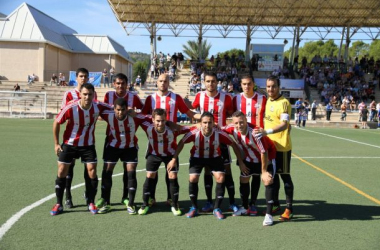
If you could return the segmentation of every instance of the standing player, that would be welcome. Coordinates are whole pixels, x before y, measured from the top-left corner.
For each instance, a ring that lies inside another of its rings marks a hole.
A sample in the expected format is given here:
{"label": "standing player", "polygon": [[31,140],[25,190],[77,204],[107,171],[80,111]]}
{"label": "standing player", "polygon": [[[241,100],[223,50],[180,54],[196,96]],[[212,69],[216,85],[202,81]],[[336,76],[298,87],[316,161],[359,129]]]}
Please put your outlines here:
{"label": "standing player", "polygon": [[[68,104],[79,99],[80,99],[80,90],[82,85],[88,82],[89,78],[89,71],[85,68],[78,68],[76,72],[76,79],[77,85],[74,89],[66,91],[63,98],[61,106],[61,110]],[[75,157],[74,159],[70,166],[69,171],[66,178],[66,197],[65,206],[68,208],[72,208],[73,206],[71,191],[72,179],[73,179],[74,171],[73,171],[75,164]],[[90,179],[88,176],[86,166],[84,166],[84,176],[86,191],[90,184]],[[97,96],[95,91],[94,96],[94,100],[97,100]],[[85,195],[86,201],[87,199],[87,195],[85,190]],[[87,200],[87,205],[88,205],[88,201]]]}
{"label": "standing player", "polygon": [[142,119],[134,118],[128,115],[128,108],[127,101],[123,98],[118,98],[114,103],[114,112],[101,114],[101,117],[107,122],[108,126],[109,132],[103,154],[104,166],[102,174],[101,191],[101,198],[97,201],[96,206],[99,210],[98,213],[106,213],[111,210],[110,199],[112,184],[112,177],[113,171],[119,159],[123,162],[124,172],[128,172],[128,178],[127,189],[129,193],[129,199],[126,205],[127,207],[128,213],[133,215],[137,213],[134,204],[134,200],[137,187],[136,173],[136,169],[138,161],[138,147],[137,142],[138,140],[135,134],[138,127],[143,121]]}
{"label": "standing player", "polygon": [[[233,137],[244,153],[245,158],[244,161],[246,168],[241,168],[240,183],[240,191],[242,203],[242,207],[238,211],[233,214],[233,216],[247,215],[256,215],[258,210],[251,211],[251,209],[248,205],[248,201],[250,190],[249,180],[251,176],[261,176],[262,180],[266,187],[265,195],[267,204],[266,215],[263,224],[265,226],[273,225],[273,220],[272,213],[274,188],[272,176],[275,174],[275,165],[268,165],[268,156],[271,152],[274,159],[276,153],[275,149],[271,149],[270,139],[267,137],[258,138],[253,135],[254,125],[247,123],[246,115],[243,112],[237,111],[232,115],[232,124],[222,129]],[[257,193],[255,193],[256,197],[251,197],[251,201],[257,199]]]}
{"label": "standing player", "polygon": [[[270,76],[266,82],[266,88],[269,98],[267,102],[265,114],[265,129],[259,128],[254,131],[259,136],[267,136],[274,142],[277,151],[276,155],[277,173],[280,174],[284,184],[287,206],[280,218],[281,221],[287,221],[291,219],[293,215],[293,206],[292,208],[294,188],[290,172],[291,153],[292,147],[290,132],[290,124],[289,124],[291,112],[291,106],[288,100],[280,94],[280,79]],[[277,190],[275,192],[274,201],[275,201],[273,210],[277,210],[276,206],[279,206],[278,199],[278,193],[280,186],[278,174],[274,179],[275,185]]]}
{"label": "standing player", "polygon": [[[234,96],[233,101],[233,109],[236,111],[240,111],[245,114],[248,123],[259,127],[264,128],[264,122],[265,108],[267,100],[266,96],[254,91],[255,84],[252,76],[247,74],[241,77],[241,87],[243,92],[238,95]],[[260,175],[252,175],[251,190],[251,200],[250,207],[249,211],[250,215],[257,215],[256,200],[252,198],[257,197],[260,187]]]}
{"label": "standing player", "polygon": [[[90,84],[86,83],[81,86],[80,94],[81,99],[73,102],[65,107],[57,116],[53,124],[53,132],[55,147],[55,151],[58,156],[58,171],[55,188],[56,192],[57,202],[50,212],[53,216],[63,212],[63,208],[62,203],[64,190],[66,185],[66,178],[71,164],[74,159],[80,157],[87,169],[91,184],[86,187],[90,213],[96,214],[98,210],[94,203],[96,193],[98,184],[98,180],[96,172],[97,162],[97,157],[95,147],[95,138],[94,136],[95,126],[98,116],[107,110],[111,110],[111,107],[102,103],[93,102],[94,92],[94,86]],[[65,132],[63,135],[63,145],[59,143],[60,126],[67,121]]]}
{"label": "standing player", "polygon": [[[113,86],[115,90],[107,92],[104,97],[104,102],[112,106],[114,105],[114,101],[119,98],[125,99],[127,103],[127,108],[132,108],[141,109],[143,106],[141,99],[135,94],[127,91],[128,83],[128,79],[126,75],[121,73],[119,73],[113,77]],[[136,169],[136,164],[132,163],[128,164],[131,166],[126,166],[126,163],[123,163],[124,167],[123,182],[123,195],[121,201],[121,203],[128,207],[129,205],[128,193],[129,193],[128,189],[128,185],[130,185],[130,182],[134,182],[137,181],[132,179],[135,174],[131,173],[131,177],[128,173],[127,169]],[[107,137],[111,131],[107,125],[105,144],[108,140]],[[103,166],[103,173],[107,167]]]}
{"label": "standing player", "polygon": [[221,219],[225,219],[220,208],[224,196],[225,188],[225,169],[221,155],[221,149],[220,145],[223,144],[232,146],[242,170],[246,168],[241,156],[239,149],[235,142],[225,133],[219,130],[214,130],[214,115],[209,112],[204,112],[201,117],[201,128],[192,131],[185,135],[183,139],[179,143],[173,158],[168,165],[168,169],[171,169],[178,165],[178,156],[182,150],[185,143],[193,142],[193,146],[191,150],[190,164],[189,171],[190,175],[189,180],[189,195],[191,200],[192,206],[186,215],[188,218],[192,218],[198,215],[198,203],[197,205],[199,175],[201,174],[203,167],[209,167],[216,181],[216,198],[213,213],[216,218]]}
{"label": "standing player", "polygon": [[[162,74],[158,77],[157,84],[158,91],[151,95],[146,98],[144,106],[141,112],[143,114],[152,114],[153,109],[160,108],[166,110],[166,120],[176,123],[177,121],[177,115],[178,111],[182,113],[187,115],[190,119],[194,118],[199,120],[200,115],[193,112],[188,108],[181,96],[170,91],[169,90],[169,74]],[[169,180],[168,173],[166,173],[167,197],[167,204],[170,205],[170,185]],[[150,194],[154,202],[155,199],[155,194],[154,192]],[[157,185],[158,179],[157,175],[155,179]]]}
{"label": "standing player", "polygon": [[[227,94],[217,91],[217,77],[215,73],[205,73],[205,83],[206,91],[199,92],[196,96],[192,106],[195,109],[199,108],[202,114],[205,112],[209,112],[213,115],[215,123],[221,127],[226,125],[226,118],[233,113],[232,98]],[[229,150],[226,145],[222,144],[221,146],[223,162],[226,169],[225,184],[229,196],[230,208],[234,213],[239,209],[235,204],[235,197],[234,199],[235,192],[234,183],[231,171],[231,159]],[[210,212],[213,210],[212,197],[212,192],[213,180],[209,169],[205,167],[205,173],[204,177],[205,189],[208,202],[206,204],[202,209],[203,212]]]}
{"label": "standing player", "polygon": [[[167,115],[164,109],[157,108],[153,110],[152,117],[153,123],[146,121],[141,125],[147,135],[149,143],[147,151],[146,162],[146,168],[147,174],[143,189],[143,204],[138,213],[141,215],[145,215],[149,210],[150,201],[151,194],[155,192],[158,167],[163,163],[167,166],[170,161],[174,156],[175,150],[177,147],[176,137],[180,134],[188,133],[191,130],[187,127],[181,127],[181,131],[172,131],[166,124]],[[182,213],[178,206],[179,184],[178,186],[177,174],[179,167],[168,168],[167,171],[169,179],[169,186],[170,196],[169,196],[172,213],[176,216],[181,215]]]}

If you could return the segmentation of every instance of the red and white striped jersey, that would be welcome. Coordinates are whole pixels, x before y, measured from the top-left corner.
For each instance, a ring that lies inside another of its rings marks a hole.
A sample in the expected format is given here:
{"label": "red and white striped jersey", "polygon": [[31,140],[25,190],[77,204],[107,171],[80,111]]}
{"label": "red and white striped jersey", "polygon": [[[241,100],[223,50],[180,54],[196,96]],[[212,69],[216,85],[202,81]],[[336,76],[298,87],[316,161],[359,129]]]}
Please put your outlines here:
{"label": "red and white striped jersey", "polygon": [[[64,96],[61,105],[61,111],[69,102],[79,100],[80,98],[80,92],[75,88],[76,89],[69,90],[64,93]],[[97,94],[95,90],[94,97],[94,101],[97,101]]]}
{"label": "red and white striped jersey", "polygon": [[235,111],[239,111],[243,112],[246,116],[248,122],[259,127],[264,128],[264,123],[265,109],[267,98],[263,95],[259,93],[255,92],[255,93],[252,98],[247,98],[244,93],[240,93],[239,95],[234,96],[233,101],[233,108]]}
{"label": "red and white striped jersey", "polygon": [[184,143],[188,143],[193,142],[194,144],[190,151],[191,157],[202,158],[215,158],[221,156],[220,144],[232,145],[233,141],[228,135],[222,131],[218,130],[213,130],[212,134],[207,137],[203,135],[201,129],[194,129],[185,135],[183,139]]}
{"label": "red and white striped jersey", "polygon": [[168,121],[177,122],[177,113],[179,110],[182,114],[186,114],[189,110],[189,109],[186,105],[182,97],[179,95],[169,91],[165,96],[160,96],[160,95],[156,93],[151,95],[146,98],[144,106],[141,112],[143,114],[151,114],[154,109],[159,108],[166,110],[167,114],[167,119]]}
{"label": "red and white striped jersey", "polygon": [[214,116],[214,123],[218,124],[220,126],[225,126],[226,124],[227,112],[232,113],[233,109],[232,104],[232,98],[227,94],[219,92],[216,96],[212,97],[208,96],[205,91],[204,91],[197,93],[197,94],[194,101],[192,105],[195,109],[199,107],[202,114],[206,111],[211,112]]}
{"label": "red and white striped jersey", "polygon": [[83,109],[80,105],[79,100],[77,100],[65,106],[56,117],[56,123],[61,124],[67,122],[65,131],[63,135],[63,143],[74,146],[89,146],[95,144],[95,135],[94,137],[95,125],[99,115],[106,111],[112,110],[112,107],[106,104],[93,101],[91,107],[87,110]]}
{"label": "red and white striped jersey", "polygon": [[100,115],[108,124],[109,134],[107,137],[108,144],[115,148],[126,148],[137,147],[138,138],[136,137],[135,133],[139,126],[146,120],[144,116],[138,115],[134,118],[130,116],[126,116],[124,120],[118,120],[115,116],[114,111],[109,113],[104,113]]}
{"label": "red and white striped jersey", "polygon": [[229,134],[233,136],[235,140],[244,153],[245,159],[248,162],[252,162],[257,163],[261,162],[261,154],[267,152],[268,148],[267,142],[264,138],[264,141],[253,136],[253,131],[255,127],[255,126],[249,123],[248,122],[247,133],[244,135],[242,134],[231,124],[221,129],[224,131]]}
{"label": "red and white striped jersey", "polygon": [[180,131],[172,131],[167,125],[164,132],[160,133],[156,131],[152,122],[144,121],[141,125],[146,134],[148,138],[149,143],[147,151],[152,155],[163,156],[169,156],[174,155],[177,147],[177,143],[176,139],[178,135],[188,133],[190,130],[190,128],[186,126],[183,126]]}
{"label": "red and white striped jersey", "polygon": [[260,139],[265,142],[264,143],[268,146],[267,152],[268,150],[268,160],[271,161],[275,159],[276,159],[276,154],[277,152],[276,147],[273,141],[267,136],[263,137]]}
{"label": "red and white striped jersey", "polygon": [[143,104],[141,100],[138,95],[134,94],[135,93],[128,92],[123,96],[119,97],[116,93],[116,91],[109,91],[105,94],[104,99],[104,103],[106,103],[112,106],[114,105],[114,103],[117,98],[123,98],[126,100],[128,107],[139,109],[142,109],[143,105]]}

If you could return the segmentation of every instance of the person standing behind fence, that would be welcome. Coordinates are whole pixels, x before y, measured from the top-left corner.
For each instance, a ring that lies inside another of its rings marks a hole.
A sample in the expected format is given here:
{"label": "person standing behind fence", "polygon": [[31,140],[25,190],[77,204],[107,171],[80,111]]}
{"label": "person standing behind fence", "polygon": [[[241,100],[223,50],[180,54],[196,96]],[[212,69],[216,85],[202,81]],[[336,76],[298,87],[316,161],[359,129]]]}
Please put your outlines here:
{"label": "person standing behind fence", "polygon": [[316,120],[316,115],[317,105],[316,100],[314,100],[311,106],[312,112],[312,120]]}
{"label": "person standing behind fence", "polygon": [[326,106],[326,117],[327,121],[330,121],[331,115],[333,108],[332,104],[331,103],[330,101]]}
{"label": "person standing behind fence", "polygon": [[106,86],[106,84],[108,88],[109,86],[109,79],[107,69],[104,69],[102,73],[103,79],[104,89]]}

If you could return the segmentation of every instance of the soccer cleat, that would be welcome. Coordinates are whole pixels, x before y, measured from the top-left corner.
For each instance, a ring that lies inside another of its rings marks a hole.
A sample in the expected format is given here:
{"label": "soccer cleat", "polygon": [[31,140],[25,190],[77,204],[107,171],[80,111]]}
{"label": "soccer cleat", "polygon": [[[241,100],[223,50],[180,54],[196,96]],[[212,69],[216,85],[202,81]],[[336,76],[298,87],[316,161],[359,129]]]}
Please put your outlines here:
{"label": "soccer cleat", "polygon": [[172,202],[172,199],[167,199],[166,204],[167,206],[171,206]]}
{"label": "soccer cleat", "polygon": [[291,219],[293,216],[292,211],[290,209],[286,208],[284,212],[280,217],[279,220],[282,221],[287,221],[291,220]]}
{"label": "soccer cleat", "polygon": [[233,213],[233,216],[238,216],[247,215],[248,210],[243,207],[240,207],[237,211]]}
{"label": "soccer cleat", "polygon": [[155,199],[151,198],[149,198],[148,202],[148,206],[151,207],[155,205],[156,201]]}
{"label": "soccer cleat", "polygon": [[92,203],[90,203],[88,207],[88,209],[92,214],[96,214],[98,212],[98,208]]}
{"label": "soccer cleat", "polygon": [[252,205],[248,208],[247,213],[248,215],[252,216],[256,216],[257,214],[257,207],[256,209],[255,205]]}
{"label": "soccer cleat", "polygon": [[98,200],[95,204],[96,207],[99,208],[100,208],[106,205],[105,199],[103,198],[102,198],[98,199]]}
{"label": "soccer cleat", "polygon": [[59,214],[63,212],[63,207],[59,204],[55,204],[50,212],[51,215],[54,216]]}
{"label": "soccer cleat", "polygon": [[123,198],[121,202],[123,204],[126,206],[128,206],[129,202],[129,199],[127,198]]}
{"label": "soccer cleat", "polygon": [[74,207],[71,199],[67,199],[65,202],[65,207],[69,209],[70,209]]}
{"label": "soccer cleat", "polygon": [[217,208],[213,210],[213,214],[217,219],[221,220],[225,218],[223,214],[222,215],[222,211],[218,208]]}
{"label": "soccer cleat", "polygon": [[144,208],[142,207],[138,210],[138,214],[141,215],[146,215],[147,214],[149,210],[149,206],[145,206]]}
{"label": "soccer cleat", "polygon": [[186,217],[189,218],[193,218],[198,215],[198,209],[194,207],[191,207],[188,213],[186,213]]}
{"label": "soccer cleat", "polygon": [[234,204],[232,204],[229,206],[229,210],[235,213],[236,212],[239,210],[239,207]]}
{"label": "soccer cleat", "polygon": [[263,222],[263,226],[269,226],[273,225],[273,219],[272,215],[268,214],[266,214]]}
{"label": "soccer cleat", "polygon": [[208,213],[206,212],[212,212],[213,210],[213,204],[211,202],[207,202],[203,208],[202,206],[202,210],[201,208],[202,212]]}
{"label": "soccer cleat", "polygon": [[182,215],[182,213],[180,209],[179,208],[171,207],[171,210],[174,216],[178,216]]}
{"label": "soccer cleat", "polygon": [[107,213],[111,211],[111,206],[109,205],[105,205],[101,207],[100,207],[98,211],[99,214],[103,214]]}
{"label": "soccer cleat", "polygon": [[127,206],[127,210],[130,215],[136,215],[137,214],[136,207],[134,206]]}

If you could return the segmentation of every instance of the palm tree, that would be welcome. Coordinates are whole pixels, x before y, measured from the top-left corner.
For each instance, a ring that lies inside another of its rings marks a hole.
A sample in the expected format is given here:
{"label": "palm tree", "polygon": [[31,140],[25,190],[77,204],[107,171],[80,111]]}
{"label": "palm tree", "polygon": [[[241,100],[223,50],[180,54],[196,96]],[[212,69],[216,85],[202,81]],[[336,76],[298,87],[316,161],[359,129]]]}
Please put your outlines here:
{"label": "palm tree", "polygon": [[[190,40],[186,42],[188,43],[183,45],[183,51],[189,58],[193,59],[197,59],[199,56],[199,50],[198,41],[194,40]],[[201,59],[205,59],[208,57],[210,48],[211,48],[211,44],[207,44],[207,39],[203,41],[201,45],[201,51],[202,51],[201,55]]]}

